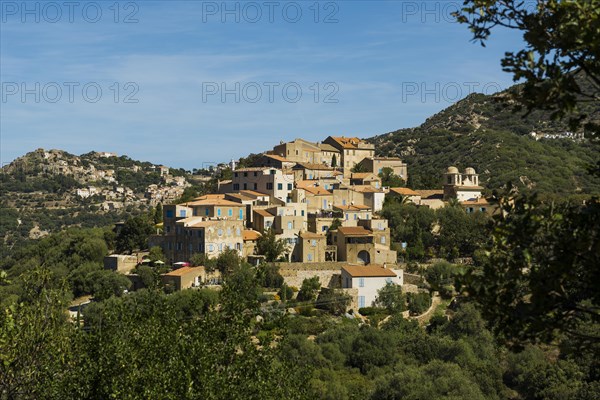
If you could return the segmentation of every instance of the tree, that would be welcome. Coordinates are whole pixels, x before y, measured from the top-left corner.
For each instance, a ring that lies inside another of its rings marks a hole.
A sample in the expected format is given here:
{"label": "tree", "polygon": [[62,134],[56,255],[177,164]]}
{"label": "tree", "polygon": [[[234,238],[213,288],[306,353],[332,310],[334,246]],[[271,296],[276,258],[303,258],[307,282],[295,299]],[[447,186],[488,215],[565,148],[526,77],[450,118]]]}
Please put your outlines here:
{"label": "tree", "polygon": [[529,342],[550,342],[561,335],[577,336],[591,343],[600,343],[600,336],[596,333],[585,333],[579,329],[584,325],[600,323],[600,293],[596,282],[600,282],[600,226],[600,202],[593,200],[584,205],[574,205],[566,203],[558,205],[543,205],[535,197],[519,196],[502,204],[502,214],[497,215],[488,256],[482,260],[482,264],[468,271],[464,281],[468,293],[474,296],[481,305],[482,313],[491,323],[494,330],[510,344],[519,345]]}
{"label": "tree", "polygon": [[231,273],[242,265],[242,260],[237,251],[234,249],[227,248],[220,253],[216,260],[216,268],[224,275]]}
{"label": "tree", "polygon": [[351,172],[356,173],[361,173],[366,172],[366,167],[361,163],[357,163],[351,168]]}
{"label": "tree", "polygon": [[113,271],[105,270],[98,271],[94,271],[88,275],[89,285],[91,289],[91,293],[94,297],[94,299],[100,301],[105,300],[113,296],[122,296],[125,290],[131,286],[130,280],[126,277]]}
{"label": "tree", "polygon": [[[583,206],[564,204],[557,206],[542,205],[536,198],[510,197],[502,201],[504,214],[496,218],[488,258],[469,274],[466,281],[469,293],[478,299],[485,317],[490,321],[495,331],[510,344],[520,346],[528,342],[551,342],[559,336],[575,337],[592,344],[600,342],[597,326],[600,318],[599,291],[590,285],[599,279],[598,264],[598,223],[598,199],[593,199]],[[598,28],[600,0],[570,1],[549,0],[537,2],[535,9],[529,9],[525,1],[466,0],[464,8],[457,15],[458,21],[469,25],[475,39],[483,44],[497,25],[522,31],[527,47],[516,53],[508,51],[501,64],[517,80],[524,79],[523,88],[512,95],[530,112],[536,109],[551,110],[554,118],[567,118],[572,130],[581,126],[596,137],[600,131],[600,125],[586,120],[588,111],[597,112],[595,104],[600,97],[600,32]],[[600,171],[600,161],[595,170]]]}
{"label": "tree", "polygon": [[375,400],[418,399],[459,399],[482,400],[486,398],[479,388],[464,370],[454,363],[447,363],[439,360],[435,360],[420,367],[406,366],[396,373],[379,380],[377,387],[370,399]]}
{"label": "tree", "polygon": [[189,261],[191,265],[195,267],[200,266],[204,266],[207,273],[212,273],[216,269],[217,265],[217,259],[211,259],[204,253],[195,253],[191,256]]}
{"label": "tree", "polygon": [[402,187],[405,185],[405,181],[399,176],[395,174],[392,168],[388,167],[384,167],[378,175],[381,178],[383,186],[392,187]]}
{"label": "tree", "polygon": [[154,233],[154,229],[150,223],[144,218],[139,216],[128,219],[117,235],[116,240],[116,250],[119,252],[128,252],[130,253],[136,250],[147,248],[148,237]]}
{"label": "tree", "polygon": [[321,287],[320,281],[318,276],[315,276],[311,278],[305,278],[303,281],[299,292],[297,298],[299,301],[308,302],[314,302]]}
{"label": "tree", "polygon": [[329,228],[328,227],[328,231],[335,230],[337,230],[341,225],[342,227],[342,223],[340,219],[336,217],[336,218],[333,219],[331,224]]}
{"label": "tree", "polygon": [[428,310],[431,305],[431,297],[429,293],[425,292],[420,292],[418,293],[408,293],[407,295],[408,305],[408,309],[411,315],[418,315],[422,314]]}
{"label": "tree", "polygon": [[530,112],[535,109],[553,110],[553,118],[568,117],[573,130],[582,124],[591,134],[598,135],[600,126],[597,122],[588,121],[584,122],[590,113],[594,113],[593,102],[600,100],[600,35],[598,9],[600,9],[600,0],[584,0],[570,1],[550,0],[536,2],[536,8],[529,7],[530,3],[518,0],[465,0],[463,9],[455,14],[459,22],[467,24],[473,34],[473,39],[485,45],[494,27],[502,27],[522,31],[525,44],[525,48],[516,52],[507,52],[502,61],[503,70],[512,73],[515,81],[524,80],[523,88],[512,95]]}
{"label": "tree", "polygon": [[390,313],[398,313],[404,311],[406,307],[406,299],[402,291],[402,287],[398,285],[391,283],[386,283],[386,285],[378,290],[378,295],[376,301],[376,303],[378,306],[386,308]]}
{"label": "tree", "polygon": [[351,301],[351,296],[339,289],[323,288],[319,293],[316,302],[315,307],[326,311],[334,315],[341,315],[345,313]]}
{"label": "tree", "polygon": [[287,284],[283,283],[280,287],[280,291],[279,289],[278,294],[279,296],[281,301],[284,302],[291,300],[293,298],[293,294],[294,292],[292,288],[287,285]]}
{"label": "tree", "polygon": [[156,289],[160,284],[160,276],[154,268],[144,265],[140,265],[142,266],[137,267],[136,272],[140,279],[144,287],[150,289]]}
{"label": "tree", "polygon": [[273,264],[266,264],[258,267],[258,277],[260,282],[263,287],[270,288],[279,288],[283,285],[284,281],[283,276],[279,272],[279,267]]}
{"label": "tree", "polygon": [[65,312],[67,293],[65,285],[55,290],[55,277],[47,268],[38,268],[23,275],[24,285],[24,293],[18,302],[0,312],[0,397],[4,399],[29,399],[49,397],[61,383],[68,379],[69,368],[74,355],[70,339],[75,325],[67,322]]}
{"label": "tree", "polygon": [[[425,272],[425,278],[430,285],[432,290],[437,291],[443,294],[446,293],[452,294],[454,281],[454,277],[458,268],[446,261],[438,261],[427,268]],[[450,297],[449,295],[444,297]]]}
{"label": "tree", "polygon": [[265,261],[269,262],[273,262],[278,260],[287,250],[287,245],[284,239],[279,239],[277,238],[273,229],[270,228],[265,231],[264,230],[262,234],[257,240],[256,248],[258,254],[265,256]]}
{"label": "tree", "polygon": [[153,216],[153,220],[154,224],[158,224],[163,222],[163,211],[162,204],[160,203],[158,203],[154,210]]}
{"label": "tree", "polygon": [[159,246],[154,246],[150,248],[148,257],[152,263],[154,263],[158,261],[164,262],[165,261],[165,257],[162,248]]}
{"label": "tree", "polygon": [[337,166],[337,158],[335,154],[332,156],[331,167],[336,168]]}

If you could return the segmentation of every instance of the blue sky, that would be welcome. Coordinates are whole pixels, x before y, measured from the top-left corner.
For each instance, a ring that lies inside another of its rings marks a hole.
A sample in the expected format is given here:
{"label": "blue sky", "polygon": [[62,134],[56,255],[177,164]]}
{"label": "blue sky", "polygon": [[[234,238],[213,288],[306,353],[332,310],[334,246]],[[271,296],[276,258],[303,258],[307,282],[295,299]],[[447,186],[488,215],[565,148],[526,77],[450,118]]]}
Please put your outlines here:
{"label": "blue sky", "polygon": [[70,9],[61,2],[10,2],[0,1],[0,79],[2,83],[0,104],[1,156],[3,164],[35,148],[56,148],[79,154],[94,150],[116,152],[137,159],[189,169],[270,149],[274,144],[300,137],[318,142],[329,135],[368,137],[406,127],[413,127],[472,91],[489,93],[512,85],[511,76],[501,71],[500,60],[505,51],[518,50],[522,40],[516,32],[494,32],[487,48],[471,42],[467,27],[453,23],[447,14],[463,1],[340,1],[252,2],[150,1],[116,2],[112,1],[78,2]]}

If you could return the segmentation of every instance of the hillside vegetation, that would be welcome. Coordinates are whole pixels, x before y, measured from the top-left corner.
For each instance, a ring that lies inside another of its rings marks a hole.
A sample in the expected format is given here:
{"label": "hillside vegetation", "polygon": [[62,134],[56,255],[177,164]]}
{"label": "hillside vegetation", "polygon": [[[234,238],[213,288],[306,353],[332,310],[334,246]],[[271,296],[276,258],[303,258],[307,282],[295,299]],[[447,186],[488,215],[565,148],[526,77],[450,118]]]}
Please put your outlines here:
{"label": "hillside vegetation", "polygon": [[504,188],[508,181],[526,191],[535,191],[545,196],[587,195],[600,193],[600,178],[590,173],[591,166],[597,163],[599,146],[585,138],[585,132],[571,132],[565,124],[550,119],[549,114],[543,111],[536,111],[527,116],[522,112],[514,112],[511,106],[504,101],[504,94],[489,96],[481,94],[473,94],[428,119],[419,127],[399,130],[368,139],[375,144],[377,155],[401,157],[409,166],[409,186],[419,189],[440,187],[442,174],[448,166],[455,165],[461,170],[469,166],[474,167],[480,175],[480,181],[489,190]]}

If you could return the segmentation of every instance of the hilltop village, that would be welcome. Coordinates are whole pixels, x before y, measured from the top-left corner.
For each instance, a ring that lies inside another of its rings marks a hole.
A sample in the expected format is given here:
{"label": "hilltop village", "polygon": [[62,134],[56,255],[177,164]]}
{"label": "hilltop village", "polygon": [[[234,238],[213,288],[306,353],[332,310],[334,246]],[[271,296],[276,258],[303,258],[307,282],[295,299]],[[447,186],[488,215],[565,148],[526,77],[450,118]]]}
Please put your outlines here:
{"label": "hilltop village", "polygon": [[[278,145],[258,157],[252,167],[236,168],[232,161],[232,179],[218,182],[218,193],[207,194],[184,203],[163,206],[163,222],[157,227],[162,230],[149,238],[149,247],[160,246],[168,264],[176,265],[176,269],[163,275],[163,281],[179,289],[219,281],[219,277],[208,273],[202,266],[192,267],[189,262],[195,254],[203,254],[208,258],[216,258],[224,252],[233,250],[250,264],[259,265],[266,259],[256,248],[261,235],[268,234],[285,243],[285,248],[277,261],[287,285],[299,287],[304,279],[317,275],[324,287],[355,288],[353,304],[359,308],[372,305],[378,290],[388,282],[404,284],[403,270],[399,263],[398,250],[392,247],[388,221],[379,215],[385,201],[390,198],[434,209],[442,207],[449,201],[458,202],[468,212],[489,212],[489,204],[482,196],[477,173],[472,167],[461,171],[452,166],[447,169],[441,189],[413,190],[403,187],[408,177],[408,166],[399,158],[375,157],[375,146],[360,139],[330,136],[320,143],[313,143],[300,139]],[[110,268],[124,273],[134,268],[137,260],[133,257],[113,255],[106,260]],[[388,186],[391,181],[399,186]]]}

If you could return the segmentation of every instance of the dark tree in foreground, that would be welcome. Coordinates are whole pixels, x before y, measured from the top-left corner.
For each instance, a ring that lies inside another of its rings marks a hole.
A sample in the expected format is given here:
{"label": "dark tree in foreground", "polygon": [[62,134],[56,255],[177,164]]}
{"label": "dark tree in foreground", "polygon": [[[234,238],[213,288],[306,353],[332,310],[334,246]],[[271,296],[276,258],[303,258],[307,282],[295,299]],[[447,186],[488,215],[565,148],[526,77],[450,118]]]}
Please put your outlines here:
{"label": "dark tree in foreground", "polygon": [[513,202],[504,204],[503,209],[505,216],[498,216],[493,236],[493,243],[488,256],[479,267],[472,270],[468,276],[468,290],[481,304],[484,315],[492,322],[495,331],[511,342],[536,341],[549,342],[561,334],[573,335],[591,342],[600,342],[599,329],[589,329],[590,324],[597,326],[600,322],[600,230],[600,203],[595,199],[584,205],[563,204],[558,206],[543,205],[533,198],[517,197]]}
{"label": "dark tree in foreground", "polygon": [[507,52],[502,61],[502,65],[505,71],[512,73],[515,81],[524,80],[523,89],[515,94],[518,102],[529,111],[536,109],[551,110],[554,118],[568,117],[570,124],[573,129],[583,124],[587,132],[598,135],[600,131],[598,109],[593,107],[600,99],[600,19],[598,15],[600,0],[580,0],[570,1],[552,0],[538,1],[534,4],[520,0],[465,0],[463,9],[456,14],[459,22],[467,24],[473,33],[473,39],[485,44],[494,28],[501,27],[522,31],[526,48],[513,52]]}
{"label": "dark tree in foreground", "polygon": [[136,250],[147,249],[148,237],[154,233],[154,229],[147,219],[140,217],[135,217],[127,220],[124,225],[118,233],[116,239],[116,250],[121,253],[126,252],[130,253]]}

